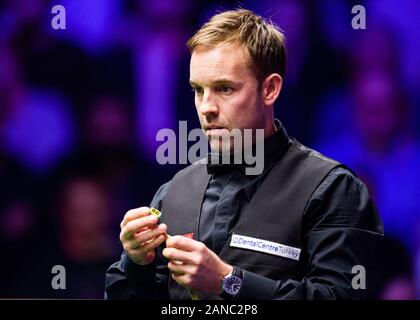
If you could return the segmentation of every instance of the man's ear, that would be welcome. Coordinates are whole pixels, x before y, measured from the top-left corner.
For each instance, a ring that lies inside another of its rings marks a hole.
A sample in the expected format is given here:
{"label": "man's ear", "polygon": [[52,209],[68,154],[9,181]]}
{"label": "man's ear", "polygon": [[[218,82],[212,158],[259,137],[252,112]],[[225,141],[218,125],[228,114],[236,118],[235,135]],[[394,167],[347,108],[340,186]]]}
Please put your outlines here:
{"label": "man's ear", "polygon": [[279,95],[282,88],[283,81],[282,77],[278,74],[274,73],[270,75],[264,80],[262,87],[262,98],[266,106],[273,106],[275,102]]}

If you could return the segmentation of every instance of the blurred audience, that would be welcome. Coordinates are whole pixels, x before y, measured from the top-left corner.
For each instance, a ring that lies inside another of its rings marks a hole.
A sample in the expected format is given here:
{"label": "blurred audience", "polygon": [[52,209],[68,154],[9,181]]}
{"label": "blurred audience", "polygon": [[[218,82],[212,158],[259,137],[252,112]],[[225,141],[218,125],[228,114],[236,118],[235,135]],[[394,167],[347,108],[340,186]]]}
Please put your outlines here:
{"label": "blurred audience", "polygon": [[1,279],[0,284],[0,297],[16,297],[14,296],[26,297],[37,296],[36,287],[30,288],[36,272],[30,267],[34,260],[34,252],[41,253],[43,236],[39,229],[40,223],[37,210],[34,199],[34,193],[35,185],[27,172],[5,153],[0,141],[0,249],[2,256],[2,262],[0,266]]}
{"label": "blurred audience", "polygon": [[150,162],[155,162],[155,153],[158,143],[155,138],[158,131],[163,128],[169,128],[176,129],[179,118],[185,120],[180,111],[181,118],[176,110],[185,110],[184,114],[195,114],[193,100],[185,98],[185,94],[189,92],[188,72],[189,68],[189,54],[185,44],[192,30],[194,0],[183,0],[174,2],[162,0],[157,0],[150,2],[137,2],[134,13],[130,18],[135,22],[130,26],[138,30],[129,43],[133,53],[135,89],[136,95],[135,99],[136,113],[136,138],[142,148],[144,154]]}
{"label": "blurred audience", "polygon": [[57,199],[57,211],[53,211],[56,222],[59,255],[49,258],[51,265],[63,265],[66,269],[67,277],[66,282],[67,286],[66,290],[51,290],[51,296],[55,297],[78,298],[92,298],[99,299],[103,297],[103,274],[119,250],[119,243],[115,238],[110,237],[112,217],[110,198],[103,185],[91,178],[75,176],[64,183]]}
{"label": "blurred audience", "polygon": [[415,288],[414,279],[415,273],[410,256],[405,247],[397,238],[393,238],[389,236],[385,236],[381,243],[379,243],[375,251],[374,258],[373,269],[367,271],[369,281],[367,282],[368,296],[369,299],[393,300],[412,300],[416,298],[415,293]]}
{"label": "blurred audience", "polygon": [[352,105],[351,116],[353,128],[344,135],[331,135],[328,140],[320,144],[319,148],[328,155],[332,156],[345,163],[357,173],[368,171],[373,182],[375,193],[374,197],[384,223],[385,232],[401,239],[410,251],[414,251],[415,237],[414,223],[419,214],[419,210],[416,201],[420,195],[419,174],[419,148],[413,128],[410,124],[412,108],[403,91],[395,81],[391,74],[379,71],[368,71],[359,74],[351,80],[351,101]]}

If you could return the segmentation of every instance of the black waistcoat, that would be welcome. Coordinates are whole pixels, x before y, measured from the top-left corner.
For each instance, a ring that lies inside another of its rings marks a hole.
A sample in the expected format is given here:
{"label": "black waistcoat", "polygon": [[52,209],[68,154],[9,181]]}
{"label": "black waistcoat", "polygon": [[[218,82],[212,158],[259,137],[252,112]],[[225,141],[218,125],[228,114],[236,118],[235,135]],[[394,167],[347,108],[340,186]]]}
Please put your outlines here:
{"label": "black waistcoat", "polygon": [[[330,171],[341,164],[322,155],[302,145],[295,140],[291,140],[285,149],[283,154],[272,168],[253,196],[250,202],[239,215],[238,221],[231,231],[229,239],[218,256],[225,262],[276,280],[299,279],[304,271],[305,257],[301,255],[299,261],[275,255],[230,246],[232,233],[269,241],[301,249],[304,244],[302,232],[302,220],[305,207],[311,196],[321,182]],[[203,198],[211,176],[207,174],[206,165],[202,164],[194,164],[177,173],[172,180],[162,206],[162,221],[168,225],[168,233],[172,235],[181,235],[193,232],[196,240],[199,224],[199,220]],[[189,299],[188,291],[171,279],[169,285],[169,294],[172,299]],[[201,298],[208,299],[217,299],[217,297],[201,294]]]}

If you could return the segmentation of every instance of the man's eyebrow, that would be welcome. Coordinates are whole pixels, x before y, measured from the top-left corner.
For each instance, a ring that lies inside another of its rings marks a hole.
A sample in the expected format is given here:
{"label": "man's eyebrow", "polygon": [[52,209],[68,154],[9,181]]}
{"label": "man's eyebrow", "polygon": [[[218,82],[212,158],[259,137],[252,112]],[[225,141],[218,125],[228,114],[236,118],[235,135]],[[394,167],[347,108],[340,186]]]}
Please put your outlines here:
{"label": "man's eyebrow", "polygon": [[[229,84],[234,85],[239,83],[230,79],[224,78],[222,78],[214,81],[211,81],[211,85],[216,85]],[[189,82],[191,86],[200,87],[201,85],[195,82],[190,80]]]}
{"label": "man's eyebrow", "polygon": [[233,85],[238,83],[230,79],[226,79],[222,78],[223,79],[219,79],[213,82],[213,84],[217,85],[224,84],[231,84]]}
{"label": "man's eyebrow", "polygon": [[192,87],[199,87],[199,85],[193,81],[190,80],[189,82]]}

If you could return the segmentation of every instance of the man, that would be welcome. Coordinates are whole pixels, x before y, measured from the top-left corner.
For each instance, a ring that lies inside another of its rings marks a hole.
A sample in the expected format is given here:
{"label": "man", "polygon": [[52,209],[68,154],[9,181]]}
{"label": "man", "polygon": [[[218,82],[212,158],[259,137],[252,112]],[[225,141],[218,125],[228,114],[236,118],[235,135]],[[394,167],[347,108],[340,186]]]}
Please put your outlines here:
{"label": "man", "polygon": [[[354,266],[360,266],[370,273],[369,264],[375,240],[383,234],[382,225],[366,188],[358,178],[341,164],[305,147],[289,137],[279,121],[273,118],[273,106],[281,91],[286,63],[284,37],[278,29],[250,11],[240,9],[217,14],[194,35],[187,43],[191,53],[190,82],[195,92],[195,103],[202,127],[209,139],[212,151],[235,152],[218,139],[227,135],[234,129],[264,129],[264,171],[257,175],[245,175],[244,165],[192,165],[181,171],[169,182],[159,189],[150,205],[162,211],[161,224],[147,206],[128,211],[122,221],[120,239],[124,249],[121,260],[111,266],[106,273],[106,298],[113,299],[144,298],[149,299],[329,299],[362,298],[365,290],[352,287]],[[189,233],[192,237],[181,236]]]}

